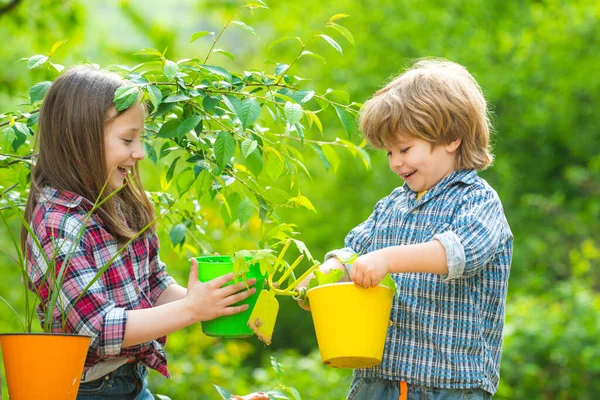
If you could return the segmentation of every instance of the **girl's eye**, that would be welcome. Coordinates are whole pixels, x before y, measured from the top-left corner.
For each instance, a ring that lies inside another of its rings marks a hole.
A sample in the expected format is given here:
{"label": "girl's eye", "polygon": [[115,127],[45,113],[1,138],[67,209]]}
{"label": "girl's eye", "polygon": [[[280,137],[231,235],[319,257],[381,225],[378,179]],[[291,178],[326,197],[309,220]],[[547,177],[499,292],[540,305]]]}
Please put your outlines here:
{"label": "girl's eye", "polygon": [[133,140],[129,139],[123,139],[123,141],[127,143],[128,144],[129,144],[133,142]]}
{"label": "girl's eye", "polygon": [[408,147],[400,149],[401,154],[402,153],[406,153],[410,148],[411,147]]}
{"label": "girl's eye", "polygon": [[387,151],[387,156],[390,157],[391,157],[392,153],[391,151]]}

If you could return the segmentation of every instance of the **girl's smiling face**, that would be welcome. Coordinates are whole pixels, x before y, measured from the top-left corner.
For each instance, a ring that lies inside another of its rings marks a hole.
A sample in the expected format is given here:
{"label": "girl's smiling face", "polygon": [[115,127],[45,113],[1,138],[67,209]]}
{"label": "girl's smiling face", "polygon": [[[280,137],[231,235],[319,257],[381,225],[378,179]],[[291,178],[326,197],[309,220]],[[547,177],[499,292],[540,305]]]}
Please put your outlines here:
{"label": "girl's smiling face", "polygon": [[454,141],[447,144],[434,145],[420,138],[413,138],[399,137],[397,142],[392,145],[387,149],[390,168],[394,172],[404,180],[410,189],[416,192],[421,192],[432,188],[436,184],[455,170],[456,170],[457,160],[456,151],[460,145],[460,139]]}
{"label": "girl's smiling face", "polygon": [[105,128],[104,137],[106,171],[109,181],[108,185],[111,190],[115,190],[121,187],[124,183],[125,179],[133,168],[136,162],[144,158],[144,151],[141,139],[142,133],[144,132],[145,110],[141,103],[136,103],[122,114],[115,118],[117,114],[116,109],[112,108],[108,113],[108,121]]}

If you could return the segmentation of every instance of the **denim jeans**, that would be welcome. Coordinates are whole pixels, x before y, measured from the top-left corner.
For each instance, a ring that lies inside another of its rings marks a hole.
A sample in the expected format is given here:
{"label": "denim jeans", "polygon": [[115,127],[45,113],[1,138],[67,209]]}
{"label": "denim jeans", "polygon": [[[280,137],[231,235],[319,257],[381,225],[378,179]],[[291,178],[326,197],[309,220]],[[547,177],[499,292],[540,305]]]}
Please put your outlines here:
{"label": "denim jeans", "polygon": [[[363,378],[355,377],[352,382],[349,395],[347,400],[398,400],[400,395],[400,382],[377,378]],[[425,387],[408,384],[408,400],[489,400],[493,395],[479,388],[469,389],[446,389]]]}
{"label": "denim jeans", "polygon": [[127,363],[99,379],[85,383],[81,383],[78,393],[77,400],[104,400],[108,399],[121,400],[154,400],[153,396],[147,388],[147,382],[146,378],[148,371],[146,367],[139,363]]}

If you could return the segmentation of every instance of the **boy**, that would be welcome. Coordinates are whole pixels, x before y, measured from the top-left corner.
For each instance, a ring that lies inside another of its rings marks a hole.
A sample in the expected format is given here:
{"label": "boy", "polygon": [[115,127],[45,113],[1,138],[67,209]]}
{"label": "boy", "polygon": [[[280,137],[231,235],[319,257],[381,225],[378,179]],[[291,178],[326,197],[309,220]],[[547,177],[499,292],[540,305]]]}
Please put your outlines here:
{"label": "boy", "polygon": [[506,295],[512,254],[513,238],[497,194],[476,172],[488,167],[494,159],[489,150],[489,125],[486,102],[478,84],[463,66],[443,60],[420,60],[373,96],[364,106],[360,118],[360,127],[371,144],[387,151],[390,168],[406,183],[378,202],[371,216],[347,235],[344,248],[329,252],[320,270],[342,269],[345,261],[354,254],[360,255],[349,269],[351,281],[362,287],[376,286],[390,272],[398,287],[392,308],[382,364],[372,368],[355,370],[348,399],[443,399],[489,399],[498,387]]}

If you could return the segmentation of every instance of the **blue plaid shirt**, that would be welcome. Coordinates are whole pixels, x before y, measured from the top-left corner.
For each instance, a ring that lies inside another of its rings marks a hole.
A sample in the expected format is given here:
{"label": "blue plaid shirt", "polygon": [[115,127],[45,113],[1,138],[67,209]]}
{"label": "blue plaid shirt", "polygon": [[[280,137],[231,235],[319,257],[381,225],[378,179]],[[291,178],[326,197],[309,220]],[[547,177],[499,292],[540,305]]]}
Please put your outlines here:
{"label": "blue plaid shirt", "polygon": [[458,170],[446,177],[420,198],[405,185],[396,189],[388,196],[378,202],[371,216],[347,235],[343,252],[366,253],[391,246],[415,244],[437,240],[445,247],[449,272],[447,276],[425,273],[404,273],[392,274],[398,287],[393,303],[382,364],[372,368],[355,370],[355,377],[376,377],[429,387],[462,389],[479,387],[493,394],[498,388],[506,297],[512,253],[513,238],[497,193],[473,170]]}

